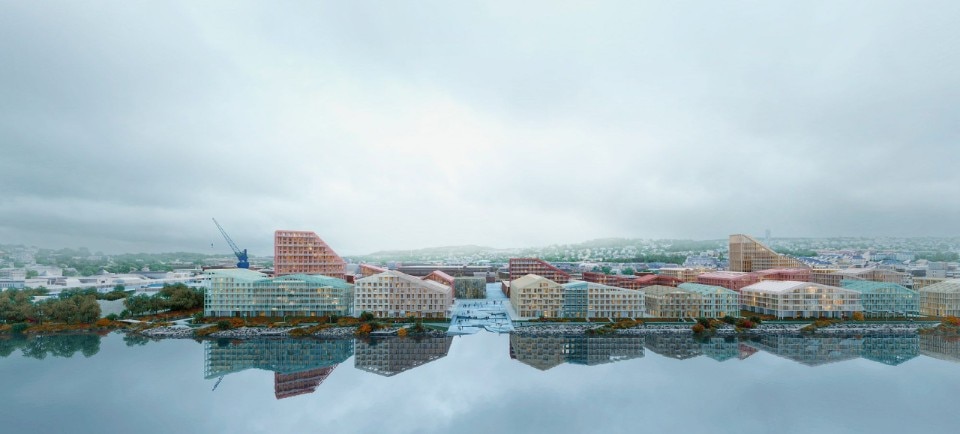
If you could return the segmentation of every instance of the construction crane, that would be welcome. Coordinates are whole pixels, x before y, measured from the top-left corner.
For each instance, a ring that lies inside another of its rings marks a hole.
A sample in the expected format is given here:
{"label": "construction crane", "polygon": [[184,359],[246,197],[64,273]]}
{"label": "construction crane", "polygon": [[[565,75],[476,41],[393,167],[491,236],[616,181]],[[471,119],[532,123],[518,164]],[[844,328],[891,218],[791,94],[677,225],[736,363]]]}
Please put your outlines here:
{"label": "construction crane", "polygon": [[238,259],[237,268],[249,269],[248,256],[246,248],[241,251],[238,247],[225,231],[219,223],[218,223],[215,218],[212,219]]}

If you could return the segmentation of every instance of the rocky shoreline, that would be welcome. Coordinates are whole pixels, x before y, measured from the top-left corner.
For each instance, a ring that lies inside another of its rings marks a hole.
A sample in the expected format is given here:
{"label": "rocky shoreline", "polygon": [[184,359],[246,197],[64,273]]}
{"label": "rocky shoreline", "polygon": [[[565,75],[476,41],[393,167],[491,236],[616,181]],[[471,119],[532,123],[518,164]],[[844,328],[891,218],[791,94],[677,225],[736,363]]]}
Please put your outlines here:
{"label": "rocky shoreline", "polygon": [[[707,333],[719,335],[754,334],[797,334],[802,333],[815,335],[820,334],[881,334],[885,335],[898,334],[915,334],[922,328],[934,326],[923,324],[878,324],[860,323],[858,324],[836,324],[811,331],[802,330],[807,324],[762,324],[754,328],[739,331],[731,325],[725,325]],[[519,327],[511,333],[520,336],[548,336],[579,335],[588,334],[590,330],[600,330],[604,325],[580,324],[554,324],[550,325],[530,325]],[[636,327],[612,330],[608,335],[639,335],[693,333],[691,329],[692,324],[647,324]]]}
{"label": "rocky shoreline", "polygon": [[[286,337],[297,338],[290,333],[297,328],[293,327],[273,328],[249,327],[241,327],[234,329],[219,331],[209,334],[204,338],[224,339],[284,338]],[[197,329],[186,327],[163,326],[140,331],[130,331],[150,338],[192,339],[196,337],[194,333]],[[309,336],[325,339],[343,339],[355,337],[356,327],[331,327],[316,332]],[[411,338],[426,337],[442,337],[447,335],[445,331],[439,330],[427,330],[422,333],[409,332],[406,336]],[[400,328],[391,328],[370,333],[369,337],[376,338],[396,337]]]}

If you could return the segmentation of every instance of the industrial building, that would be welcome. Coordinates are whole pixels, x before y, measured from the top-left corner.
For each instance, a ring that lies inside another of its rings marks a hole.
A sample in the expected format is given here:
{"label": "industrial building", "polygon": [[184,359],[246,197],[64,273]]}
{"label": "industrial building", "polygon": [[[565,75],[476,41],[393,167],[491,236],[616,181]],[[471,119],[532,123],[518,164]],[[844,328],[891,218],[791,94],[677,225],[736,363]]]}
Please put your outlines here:
{"label": "industrial building", "polygon": [[851,289],[859,292],[864,315],[868,317],[888,317],[903,316],[919,314],[919,294],[901,285],[893,283],[878,282],[866,280],[843,280],[840,285],[846,289]]}
{"label": "industrial building", "polygon": [[950,279],[927,286],[919,290],[920,298],[920,310],[923,315],[937,316],[941,317],[950,316],[956,316],[960,317],[960,279]]}
{"label": "industrial building", "polygon": [[237,316],[242,317],[265,316],[272,317],[299,316],[350,315],[353,299],[353,286],[341,279],[320,275],[307,275],[299,274],[268,278],[265,274],[250,270],[237,268],[238,269],[213,269],[206,272],[210,286],[205,297],[204,315],[209,316]]}
{"label": "industrial building", "polygon": [[853,290],[807,282],[787,281],[777,281],[767,280],[742,288],[741,292],[741,302],[744,309],[762,314],[773,315],[779,318],[791,318],[795,317],[812,318],[824,317],[831,318],[850,317],[854,312],[863,311],[860,299],[860,293]]}
{"label": "industrial building", "polygon": [[729,271],[744,272],[750,272],[776,268],[810,268],[800,260],[784,255],[779,254],[748,235],[740,234],[735,234],[729,236]]}
{"label": "industrial building", "polygon": [[355,281],[355,289],[354,312],[358,315],[363,312],[369,312],[379,317],[405,317],[409,316],[427,318],[447,318],[454,301],[453,294],[453,288],[431,280],[425,280],[396,271],[389,270],[384,272],[359,279]]}
{"label": "industrial building", "polygon": [[274,236],[274,268],[276,276],[291,274],[318,274],[341,279],[345,278],[345,261],[314,232],[306,231],[276,230]]}

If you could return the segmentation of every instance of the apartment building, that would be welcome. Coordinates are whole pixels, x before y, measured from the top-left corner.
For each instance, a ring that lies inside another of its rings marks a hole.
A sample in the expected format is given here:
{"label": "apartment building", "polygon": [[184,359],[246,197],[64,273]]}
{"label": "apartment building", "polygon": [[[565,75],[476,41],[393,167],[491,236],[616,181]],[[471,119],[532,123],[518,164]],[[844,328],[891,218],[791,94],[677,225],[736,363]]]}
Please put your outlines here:
{"label": "apartment building", "polygon": [[717,271],[700,274],[697,278],[697,282],[706,285],[718,286],[739,292],[743,287],[751,285],[760,281],[760,276],[752,273],[727,271]]}
{"label": "apartment building", "polygon": [[288,274],[319,274],[340,279],[344,278],[346,262],[314,232],[307,231],[277,230],[274,235],[274,268],[276,277]]}
{"label": "apartment building", "polygon": [[854,312],[863,311],[859,292],[853,290],[807,282],[787,281],[775,281],[770,280],[759,282],[741,289],[741,302],[744,309],[754,312],[776,316],[778,318],[815,318],[822,317],[833,318],[850,317]]}
{"label": "apartment building", "polygon": [[779,254],[748,235],[742,234],[735,234],[729,236],[729,270],[737,272],[750,272],[776,268],[809,268],[807,265],[797,259],[784,255]]}
{"label": "apartment building", "polygon": [[527,318],[541,317],[556,318],[562,315],[564,300],[564,289],[562,285],[552,280],[542,276],[529,274],[511,281],[509,295],[511,304],[517,316]]}
{"label": "apartment building", "polygon": [[645,316],[644,292],[620,288],[591,282],[574,281],[562,285],[564,290],[563,297],[563,307],[560,315],[565,318],[641,318]]}
{"label": "apartment building", "polygon": [[698,293],[676,287],[658,285],[654,285],[643,288],[646,311],[648,316],[654,318],[696,318],[701,316],[700,312],[702,299]]}
{"label": "apartment building", "polygon": [[390,270],[359,279],[355,283],[355,289],[354,312],[358,315],[363,312],[369,312],[379,317],[405,317],[410,316],[426,318],[448,318],[454,300],[452,287],[430,280],[425,280],[396,271]]}
{"label": "apartment building", "polygon": [[693,283],[683,283],[676,288],[698,294],[700,299],[699,312],[699,317],[712,318],[722,318],[726,316],[740,317],[740,307],[739,294],[732,290],[718,286]]}
{"label": "apartment building", "polygon": [[843,280],[840,285],[846,289],[850,289],[859,292],[864,315],[870,317],[880,317],[903,316],[919,313],[919,294],[915,291],[894,283],[878,282],[866,280]]}
{"label": "apartment building", "polygon": [[353,299],[353,286],[341,279],[320,275],[308,275],[298,274],[269,278],[265,274],[246,269],[213,269],[206,272],[210,283],[204,302],[204,315],[209,316],[231,316],[244,317],[263,316],[272,317],[297,316],[350,315]]}
{"label": "apartment building", "polygon": [[956,316],[960,317],[960,279],[949,279],[941,282],[926,286],[919,290],[920,298],[920,310],[922,314],[926,315],[943,317],[948,316]]}

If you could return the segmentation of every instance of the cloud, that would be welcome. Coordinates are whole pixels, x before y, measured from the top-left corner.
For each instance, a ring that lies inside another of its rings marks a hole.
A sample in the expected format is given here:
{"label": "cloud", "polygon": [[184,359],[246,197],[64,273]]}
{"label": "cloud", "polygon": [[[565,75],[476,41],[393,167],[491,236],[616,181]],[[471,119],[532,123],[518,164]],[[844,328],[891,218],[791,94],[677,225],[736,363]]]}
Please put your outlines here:
{"label": "cloud", "polygon": [[712,238],[769,228],[782,235],[951,235],[960,210],[957,172],[958,55],[948,42],[957,38],[955,3],[919,9],[902,3],[770,5],[660,5],[631,2],[598,6],[545,3],[510,5],[476,3],[360,6],[338,3],[273,6],[241,1],[217,5],[173,2],[160,4],[45,5],[6,3],[0,16],[0,55],[10,60],[0,70],[0,209],[0,236],[6,241],[58,246],[78,244],[108,251],[196,250],[218,236],[208,219],[216,215],[235,239],[256,254],[269,254],[272,230],[283,228],[315,230],[342,253],[469,243],[507,247],[577,241],[602,236]]}

